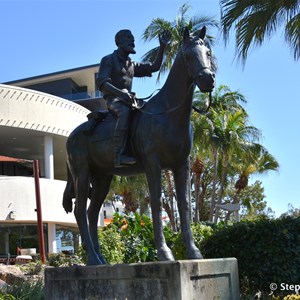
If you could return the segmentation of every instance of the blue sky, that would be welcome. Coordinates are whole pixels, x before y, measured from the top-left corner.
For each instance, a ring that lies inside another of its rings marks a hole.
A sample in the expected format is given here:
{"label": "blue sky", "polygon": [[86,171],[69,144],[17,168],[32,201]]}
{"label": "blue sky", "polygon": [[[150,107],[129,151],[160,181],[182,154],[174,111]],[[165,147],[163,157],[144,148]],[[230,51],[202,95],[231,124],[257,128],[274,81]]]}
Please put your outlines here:
{"label": "blue sky", "polygon": [[[131,1],[119,0],[38,0],[33,1],[21,0],[0,0],[1,15],[0,22],[1,33],[0,68],[0,83],[78,67],[98,63],[101,57],[115,50],[114,35],[119,29],[128,28],[135,34],[137,54],[131,57],[138,62],[143,54],[159,43],[157,42],[146,43],[141,40],[142,32],[149,24],[153,18],[159,17],[173,21],[179,8],[185,2],[174,0],[135,0]],[[218,38],[214,52],[218,60],[217,85],[224,84],[244,94],[248,102],[246,107],[253,125],[262,131],[263,138],[261,142],[280,163],[280,172],[271,172],[266,175],[253,177],[252,180],[258,179],[262,181],[265,188],[266,201],[278,216],[288,210],[288,203],[300,208],[300,158],[299,154],[300,142],[299,136],[300,128],[299,120],[300,106],[298,87],[300,83],[299,76],[299,62],[293,61],[289,48],[284,41],[283,34],[279,31],[274,37],[266,41],[262,47],[252,50],[244,67],[234,61],[234,40],[231,34],[230,44],[225,47],[222,39]],[[200,14],[215,17],[218,21],[220,14],[219,1],[215,0],[200,1],[188,1],[191,8],[190,15]],[[155,75],[152,79],[136,79],[134,89],[140,97],[145,97],[163,84],[163,80],[156,85]],[[218,32],[208,32],[214,36],[219,37]]]}

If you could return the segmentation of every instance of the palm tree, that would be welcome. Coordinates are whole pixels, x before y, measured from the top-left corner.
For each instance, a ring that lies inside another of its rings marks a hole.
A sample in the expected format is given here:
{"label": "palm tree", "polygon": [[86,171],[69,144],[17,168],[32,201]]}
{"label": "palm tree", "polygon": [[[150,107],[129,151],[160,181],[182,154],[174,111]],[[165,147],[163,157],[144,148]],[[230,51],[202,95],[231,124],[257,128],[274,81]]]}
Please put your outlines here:
{"label": "palm tree", "polygon": [[273,35],[283,26],[284,26],[285,39],[292,51],[294,60],[298,60],[300,57],[300,0],[279,1],[273,0],[252,0],[248,1],[228,0],[220,0],[221,10],[221,25],[225,42],[227,42],[229,37],[229,33],[232,27],[234,27],[236,31],[235,36],[237,57],[245,63],[248,53],[249,48],[252,46],[261,46],[265,39]]}
{"label": "palm tree", "polygon": [[[182,42],[182,36],[185,28],[188,27],[191,33],[194,33],[201,29],[204,26],[209,27],[218,27],[218,22],[210,17],[206,16],[197,16],[189,17],[188,12],[191,7],[186,3],[179,8],[178,15],[174,21],[168,21],[162,18],[157,18],[153,19],[148,27],[144,31],[141,38],[145,41],[150,41],[156,39],[167,30],[171,33],[171,40],[166,50],[165,57],[164,61],[158,74],[158,80],[160,79],[161,75],[171,68],[173,61]],[[152,62],[155,60],[159,47],[157,47],[147,52],[143,57],[143,61],[148,61]],[[213,43],[213,39],[211,36],[207,36],[207,42],[209,47]],[[212,64],[217,68],[216,67],[216,63]]]}
{"label": "palm tree", "polygon": [[[277,171],[279,167],[277,160],[260,144],[257,143],[252,145],[254,146],[248,149],[251,151],[244,152],[239,158],[233,165],[234,169],[239,173],[239,177],[235,184],[236,192],[233,198],[232,204],[236,204],[240,202],[239,197],[241,193],[248,185],[249,176],[256,173],[260,174],[264,174],[270,171]],[[228,212],[225,220],[229,220],[231,212]]]}
{"label": "palm tree", "polygon": [[[218,181],[220,187],[219,189],[218,204],[223,195],[223,191],[225,187],[225,183],[229,159],[230,154],[235,142],[239,142],[235,147],[240,147],[242,142],[241,137],[248,135],[252,129],[254,135],[254,128],[245,125],[248,116],[242,105],[242,104],[247,102],[243,94],[237,91],[232,91],[227,85],[221,85],[216,88],[212,96],[211,107],[210,111],[206,115],[198,117],[194,120],[195,138],[195,143],[208,148],[212,152],[213,170],[213,176],[211,197],[210,210],[210,221],[213,221],[213,217],[215,209],[215,204],[217,195]],[[197,91],[195,94],[195,98],[194,102],[195,106],[203,108],[208,101],[208,96]],[[223,170],[220,178],[219,169]],[[222,163],[222,167],[219,166],[220,159]]]}
{"label": "palm tree", "polygon": [[116,195],[121,198],[123,203],[125,212],[136,212],[138,208],[143,208],[148,205],[149,200],[148,197],[148,191],[145,176],[143,175],[137,175],[139,176],[125,177],[115,176],[112,185],[108,198],[114,198]]}
{"label": "palm tree", "polygon": [[[238,91],[233,91],[226,85],[220,85],[214,89],[213,97],[212,98],[211,103],[209,103],[209,94],[200,92],[199,89],[196,89],[193,102],[193,107],[201,111],[205,111],[209,105],[212,110],[219,111],[224,110],[234,112],[239,110],[243,111],[245,115],[247,114],[244,108],[243,109],[243,104],[247,103],[246,99],[244,95]],[[208,113],[209,116],[209,110]]]}
{"label": "palm tree", "polygon": [[173,176],[169,170],[164,170],[163,176],[164,174],[163,187],[164,185],[163,190],[164,188],[166,189],[163,194],[165,195],[162,200],[163,207],[165,210],[169,218],[170,222],[171,229],[175,232],[177,231],[175,218],[174,205],[174,200],[176,197],[175,193]]}
{"label": "palm tree", "polygon": [[[239,151],[245,152],[249,151],[250,148],[253,147],[253,143],[259,139],[260,133],[258,129],[252,126],[247,126],[247,117],[242,110],[237,111],[233,113],[223,110],[223,111],[215,115],[214,122],[215,129],[214,131],[219,140],[219,151],[221,155],[221,168],[220,187],[218,197],[217,204],[221,204],[226,184],[226,176],[227,178],[229,164],[233,157],[237,155]],[[219,215],[219,208],[217,205],[215,211],[215,216],[214,221],[217,222]]]}

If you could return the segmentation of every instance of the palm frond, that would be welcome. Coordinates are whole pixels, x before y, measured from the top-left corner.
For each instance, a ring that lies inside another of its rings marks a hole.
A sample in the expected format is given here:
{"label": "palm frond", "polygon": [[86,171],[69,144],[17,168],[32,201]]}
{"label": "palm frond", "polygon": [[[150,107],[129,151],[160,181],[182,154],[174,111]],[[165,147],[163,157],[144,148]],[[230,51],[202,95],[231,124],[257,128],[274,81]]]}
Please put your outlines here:
{"label": "palm frond", "polygon": [[297,15],[290,19],[287,23],[285,29],[285,39],[292,49],[294,60],[298,60],[300,57],[300,14],[297,14]]}
{"label": "palm frond", "polygon": [[245,63],[248,53],[250,48],[260,46],[265,40],[275,34],[284,23],[285,25],[285,38],[292,49],[294,55],[294,59],[300,59],[299,40],[299,19],[300,1],[298,0],[277,1],[273,0],[247,0],[243,1],[235,0],[221,0],[221,23],[224,41],[227,43],[229,38],[229,34],[232,28],[235,28],[236,32],[235,38],[236,42],[236,55],[237,59]]}
{"label": "palm frond", "polygon": [[[187,26],[192,33],[196,33],[199,29],[205,26],[213,28],[217,28],[218,22],[211,17],[207,16],[196,16],[190,17],[188,13],[191,7],[185,2],[179,9],[176,17],[174,21],[168,21],[162,18],[153,19],[149,25],[144,31],[141,38],[145,41],[150,41],[158,38],[158,36],[167,30],[171,33],[171,38],[170,43],[165,50],[165,56],[160,70],[158,73],[158,81],[162,74],[163,74],[170,69],[178,51],[182,45],[182,39],[184,30]],[[143,61],[152,63],[155,60],[158,48],[154,48],[147,52],[142,58]],[[209,48],[214,44],[214,38],[208,35],[205,42]],[[214,55],[212,55],[212,67],[215,72],[217,68],[217,63],[216,59]]]}

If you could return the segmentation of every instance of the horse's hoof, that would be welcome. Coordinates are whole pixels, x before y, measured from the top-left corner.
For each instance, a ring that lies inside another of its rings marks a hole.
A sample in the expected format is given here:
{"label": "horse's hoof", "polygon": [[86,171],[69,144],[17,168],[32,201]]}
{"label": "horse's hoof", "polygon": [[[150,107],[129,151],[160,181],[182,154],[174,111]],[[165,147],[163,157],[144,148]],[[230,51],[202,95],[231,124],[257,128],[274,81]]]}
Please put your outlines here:
{"label": "horse's hoof", "polygon": [[159,249],[158,249],[157,253],[157,257],[158,261],[173,261],[175,260],[171,250],[167,247],[163,247]]}
{"label": "horse's hoof", "polygon": [[102,264],[107,264],[107,262],[103,256],[102,254],[98,254],[98,256]]}
{"label": "horse's hoof", "polygon": [[188,259],[203,259],[203,257],[199,249],[195,247],[196,248],[192,249],[187,253]]}
{"label": "horse's hoof", "polygon": [[99,265],[103,265],[104,263],[97,257],[93,258],[88,258],[87,264],[88,266]]}
{"label": "horse's hoof", "polygon": [[73,205],[72,201],[63,201],[63,207],[66,212],[67,213],[71,213],[73,209]]}

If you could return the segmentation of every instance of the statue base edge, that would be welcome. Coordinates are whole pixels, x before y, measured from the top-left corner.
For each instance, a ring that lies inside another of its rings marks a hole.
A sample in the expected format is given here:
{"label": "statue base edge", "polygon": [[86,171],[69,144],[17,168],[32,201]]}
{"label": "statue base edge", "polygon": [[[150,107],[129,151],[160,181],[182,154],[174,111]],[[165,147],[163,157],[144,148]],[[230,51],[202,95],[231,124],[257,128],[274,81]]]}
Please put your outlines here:
{"label": "statue base edge", "polygon": [[217,299],[224,300],[240,300],[239,289],[238,266],[236,258],[223,258],[221,259],[185,260],[166,262],[157,262],[130,264],[125,264],[94,266],[84,266],[62,267],[57,268],[51,267],[47,267],[45,271],[45,291],[47,300],[78,300],[87,299],[92,300],[96,299],[111,300],[184,300],[190,299],[199,300]]}

